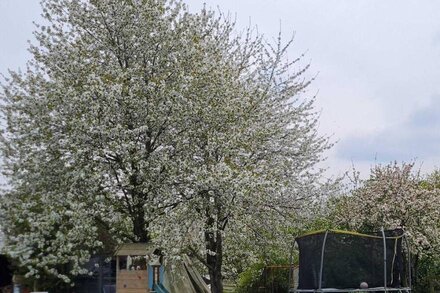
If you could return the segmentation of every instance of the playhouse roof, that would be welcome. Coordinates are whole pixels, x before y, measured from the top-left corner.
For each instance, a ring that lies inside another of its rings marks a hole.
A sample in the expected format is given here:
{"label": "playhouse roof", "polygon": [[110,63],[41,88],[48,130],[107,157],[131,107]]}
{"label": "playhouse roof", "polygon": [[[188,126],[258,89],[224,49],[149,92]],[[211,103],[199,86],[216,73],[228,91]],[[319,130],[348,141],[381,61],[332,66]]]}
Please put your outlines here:
{"label": "playhouse roof", "polygon": [[115,254],[117,256],[122,256],[133,255],[131,256],[139,255],[143,255],[152,254],[155,250],[154,246],[152,246],[146,243],[126,243],[124,244],[120,244],[117,248]]}

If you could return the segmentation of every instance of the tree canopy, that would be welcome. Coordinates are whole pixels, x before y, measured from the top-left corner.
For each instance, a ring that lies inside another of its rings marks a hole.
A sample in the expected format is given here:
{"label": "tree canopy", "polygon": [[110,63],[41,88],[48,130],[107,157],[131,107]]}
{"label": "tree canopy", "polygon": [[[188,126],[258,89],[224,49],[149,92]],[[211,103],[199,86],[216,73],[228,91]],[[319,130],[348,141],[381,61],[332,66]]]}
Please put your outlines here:
{"label": "tree canopy", "polygon": [[[99,232],[104,231],[117,241],[156,242],[173,254],[185,249],[207,266],[212,282],[212,292],[221,292],[223,256],[226,250],[231,256],[240,243],[255,244],[255,238],[267,238],[284,227],[301,206],[320,192],[320,170],[315,165],[322,160],[322,153],[331,146],[326,138],[317,133],[318,116],[314,111],[314,98],[304,99],[304,93],[310,82],[303,76],[309,66],[300,66],[300,58],[290,60],[286,54],[291,42],[271,44],[250,29],[239,35],[233,23],[224,15],[204,9],[197,13],[189,13],[181,1],[149,0],[107,0],[97,1],[43,0],[43,14],[49,25],[39,26],[35,33],[38,43],[30,47],[32,57],[25,72],[12,72],[4,84],[1,109],[7,125],[2,137],[1,148],[10,189],[1,199],[1,221],[5,228],[7,251],[23,265],[27,277],[38,278],[43,274],[70,281],[69,276],[82,273],[81,267],[91,254],[103,247]],[[66,273],[57,268],[67,264],[75,268]]]}
{"label": "tree canopy", "polygon": [[439,214],[440,208],[440,200],[438,188],[425,188],[427,181],[412,169],[415,164],[407,163],[400,165],[394,162],[387,165],[378,165],[372,168],[369,179],[362,183],[349,196],[339,199],[337,203],[339,210],[335,221],[354,229],[371,231],[382,227],[389,229],[400,227],[405,229],[411,241],[411,247],[416,254],[428,254],[439,250],[440,230]]}

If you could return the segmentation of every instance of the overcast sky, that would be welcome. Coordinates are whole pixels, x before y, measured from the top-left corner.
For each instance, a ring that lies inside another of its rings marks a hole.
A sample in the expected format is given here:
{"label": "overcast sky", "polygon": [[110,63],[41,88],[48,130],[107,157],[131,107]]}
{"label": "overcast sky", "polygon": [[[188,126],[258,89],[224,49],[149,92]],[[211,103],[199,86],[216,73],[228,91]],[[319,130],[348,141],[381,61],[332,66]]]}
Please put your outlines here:
{"label": "overcast sky", "polygon": [[[287,38],[295,31],[295,43],[288,55],[293,58],[306,51],[304,63],[311,62],[310,76],[318,76],[309,90],[310,96],[318,92],[316,108],[321,112],[320,132],[331,136],[336,145],[327,155],[328,174],[340,175],[353,165],[367,175],[370,166],[395,160],[399,162],[415,160],[425,173],[440,166],[440,1],[435,0],[267,0],[187,0],[190,10],[200,9],[205,1],[209,7],[231,13],[237,20],[238,28],[243,29],[251,23],[269,39],[275,38],[280,28]],[[39,19],[40,8],[37,0],[0,0],[0,72],[5,73],[8,68],[15,69],[22,68],[29,56],[26,50],[27,40],[32,39],[33,21]]]}

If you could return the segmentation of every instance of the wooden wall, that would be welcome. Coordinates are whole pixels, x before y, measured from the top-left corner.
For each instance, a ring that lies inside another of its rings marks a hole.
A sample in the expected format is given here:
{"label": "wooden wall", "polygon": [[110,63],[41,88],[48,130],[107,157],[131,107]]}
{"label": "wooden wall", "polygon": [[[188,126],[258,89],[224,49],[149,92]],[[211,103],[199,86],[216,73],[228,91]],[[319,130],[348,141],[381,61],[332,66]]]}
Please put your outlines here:
{"label": "wooden wall", "polygon": [[120,270],[117,272],[116,289],[117,293],[149,293],[148,282],[148,272],[145,270]]}

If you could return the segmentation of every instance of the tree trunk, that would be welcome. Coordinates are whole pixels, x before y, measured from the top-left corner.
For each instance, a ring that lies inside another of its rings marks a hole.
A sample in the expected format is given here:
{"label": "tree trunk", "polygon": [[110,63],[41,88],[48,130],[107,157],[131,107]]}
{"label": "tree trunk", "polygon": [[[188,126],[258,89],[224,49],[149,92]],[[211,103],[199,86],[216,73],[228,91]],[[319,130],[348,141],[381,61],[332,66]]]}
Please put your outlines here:
{"label": "tree trunk", "polygon": [[222,274],[220,269],[216,270],[211,270],[210,268],[209,272],[211,283],[211,293],[223,293],[223,287],[222,278]]}
{"label": "tree trunk", "polygon": [[419,256],[417,253],[414,257],[413,264],[412,277],[412,283],[413,287],[417,287],[419,279],[418,276],[418,272]]}
{"label": "tree trunk", "polygon": [[[208,251],[206,258],[206,260],[208,267],[210,279],[211,289],[211,293],[223,293],[222,272],[222,260],[223,256],[222,245],[222,238],[221,231],[217,230],[215,233],[210,230],[206,230],[205,235],[206,247]],[[207,222],[207,227],[214,227],[215,221],[212,217],[208,217]]]}
{"label": "tree trunk", "polygon": [[136,209],[136,214],[132,215],[133,225],[133,233],[136,238],[137,238],[137,242],[144,243],[148,243],[150,240],[148,229],[148,223],[146,223],[145,218],[145,213],[142,207],[138,209]]}

